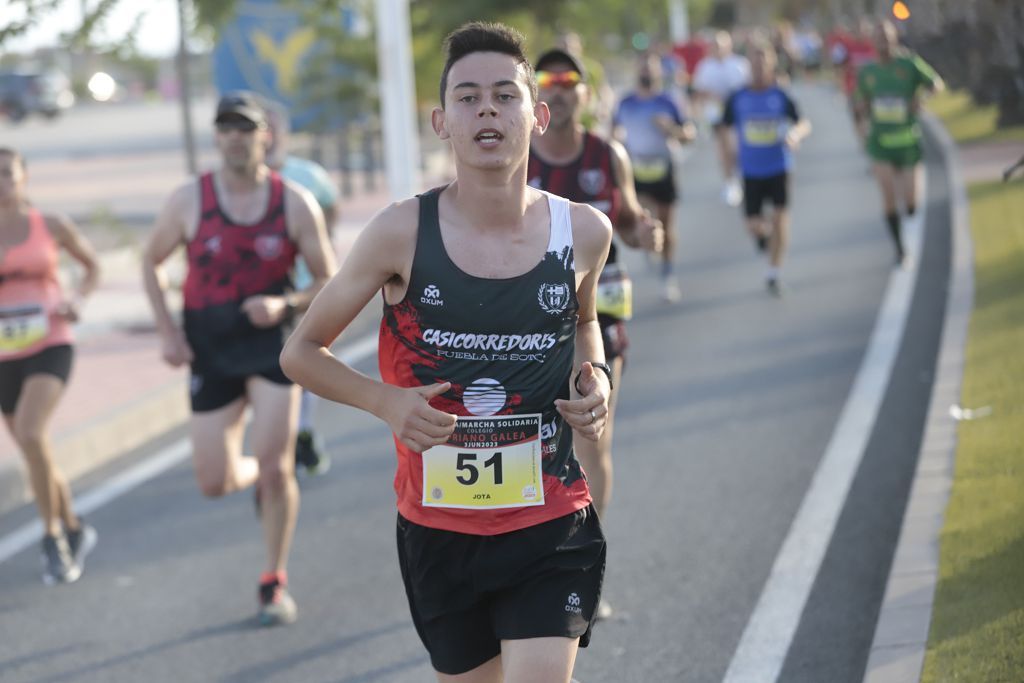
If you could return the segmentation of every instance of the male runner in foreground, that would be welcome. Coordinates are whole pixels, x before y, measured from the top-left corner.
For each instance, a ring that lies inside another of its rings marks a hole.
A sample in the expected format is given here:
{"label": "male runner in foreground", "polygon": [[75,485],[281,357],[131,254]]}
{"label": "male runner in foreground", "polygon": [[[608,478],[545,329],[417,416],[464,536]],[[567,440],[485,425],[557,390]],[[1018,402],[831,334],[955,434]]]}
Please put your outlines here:
{"label": "male runner in foreground", "polygon": [[[286,345],[281,361],[289,376],[324,397],[371,412],[392,427],[397,449],[398,551],[413,620],[440,681],[569,681],[578,646],[587,644],[600,595],[606,546],[586,483],[572,449],[573,438],[598,439],[607,419],[610,381],[600,367],[604,359],[595,305],[596,284],[609,246],[612,227],[599,211],[527,187],[526,174],[531,133],[542,133],[549,120],[547,105],[538,102],[533,70],[523,53],[521,35],[503,25],[471,23],[449,35],[441,84],[442,106],[431,115],[434,132],[453,147],[457,179],[451,184],[383,209],[360,235],[339,274],[325,288]],[[385,303],[378,350],[382,383],[358,373],[329,354],[330,344],[379,291]]]}

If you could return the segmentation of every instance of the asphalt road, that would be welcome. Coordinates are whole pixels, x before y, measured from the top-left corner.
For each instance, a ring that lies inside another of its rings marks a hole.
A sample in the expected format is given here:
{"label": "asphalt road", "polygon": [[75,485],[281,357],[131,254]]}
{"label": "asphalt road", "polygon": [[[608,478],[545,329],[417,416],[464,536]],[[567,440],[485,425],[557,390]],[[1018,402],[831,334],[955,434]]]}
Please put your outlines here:
{"label": "asphalt road", "polygon": [[[763,291],[763,266],[742,229],[739,212],[718,202],[718,169],[707,139],[697,146],[684,169],[679,265],[684,301],[670,308],[657,302],[657,282],[641,256],[626,254],[638,289],[627,372],[622,385],[615,448],[616,475],[614,500],[604,522],[610,550],[605,593],[617,616],[597,626],[591,647],[580,654],[575,676],[584,683],[721,681],[836,422],[868,343],[892,264],[877,193],[841,102],[824,86],[799,87],[796,97],[816,129],[799,154],[793,188],[793,236],[783,300]],[[259,531],[249,494],[211,503],[198,494],[188,465],[178,466],[96,511],[89,520],[100,529],[101,542],[78,585],[48,589],[39,583],[34,548],[0,565],[0,676],[5,682],[218,681],[402,682],[434,680],[409,618],[394,548],[393,447],[386,427],[365,414],[321,403],[318,418],[335,463],[324,477],[301,480],[304,500],[289,573],[301,620],[291,628],[267,631],[254,628],[255,582],[263,559]],[[930,168],[928,233],[908,327],[882,411],[779,680],[789,683],[860,682],[916,456],[930,385],[945,290],[948,249],[944,174]],[[155,443],[76,486],[80,492],[161,446]],[[27,507],[0,519],[0,536],[33,517]],[[360,367],[372,374],[376,362],[368,358]]]}

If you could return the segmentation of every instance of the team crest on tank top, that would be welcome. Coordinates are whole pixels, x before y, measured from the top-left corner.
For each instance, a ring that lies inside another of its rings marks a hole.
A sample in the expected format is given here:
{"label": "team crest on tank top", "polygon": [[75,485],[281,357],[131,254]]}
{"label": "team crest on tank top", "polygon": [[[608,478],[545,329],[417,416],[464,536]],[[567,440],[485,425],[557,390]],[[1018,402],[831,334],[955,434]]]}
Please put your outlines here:
{"label": "team crest on tank top", "polygon": [[605,173],[601,168],[595,168],[589,169],[585,168],[580,170],[578,177],[578,182],[581,189],[589,195],[598,195],[604,190],[607,180]]}
{"label": "team crest on tank top", "polygon": [[259,257],[265,261],[271,261],[278,258],[282,252],[284,243],[284,239],[279,235],[263,235],[256,238],[254,242],[254,250]]}
{"label": "team crest on tank top", "polygon": [[550,284],[546,283],[541,285],[538,291],[538,301],[542,310],[553,315],[558,315],[564,313],[570,302],[571,292],[570,288],[564,283],[556,283]]}

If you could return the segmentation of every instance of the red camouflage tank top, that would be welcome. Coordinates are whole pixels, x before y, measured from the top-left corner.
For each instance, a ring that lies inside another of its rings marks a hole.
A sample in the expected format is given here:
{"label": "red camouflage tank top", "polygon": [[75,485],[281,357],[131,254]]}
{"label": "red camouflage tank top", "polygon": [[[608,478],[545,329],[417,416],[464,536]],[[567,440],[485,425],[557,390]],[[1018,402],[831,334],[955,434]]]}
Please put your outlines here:
{"label": "red camouflage tank top", "polygon": [[291,287],[291,274],[298,251],[288,232],[285,212],[283,179],[275,172],[269,174],[270,189],[266,212],[258,221],[246,225],[232,220],[220,207],[212,173],[201,175],[201,217],[195,236],[187,244],[188,271],[183,289],[185,332],[196,356],[195,366],[234,375],[258,374],[276,366],[284,338],[283,325],[257,329],[240,309],[243,300],[255,295],[284,295]]}

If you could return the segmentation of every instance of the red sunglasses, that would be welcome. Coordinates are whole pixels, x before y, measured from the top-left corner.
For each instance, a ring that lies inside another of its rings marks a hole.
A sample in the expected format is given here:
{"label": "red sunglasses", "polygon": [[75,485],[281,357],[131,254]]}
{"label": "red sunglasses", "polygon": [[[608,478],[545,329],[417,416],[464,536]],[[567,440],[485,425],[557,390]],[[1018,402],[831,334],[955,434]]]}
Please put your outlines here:
{"label": "red sunglasses", "polygon": [[582,82],[582,76],[576,71],[557,72],[541,71],[537,71],[536,76],[538,87],[544,89],[554,87],[573,88],[577,85]]}

